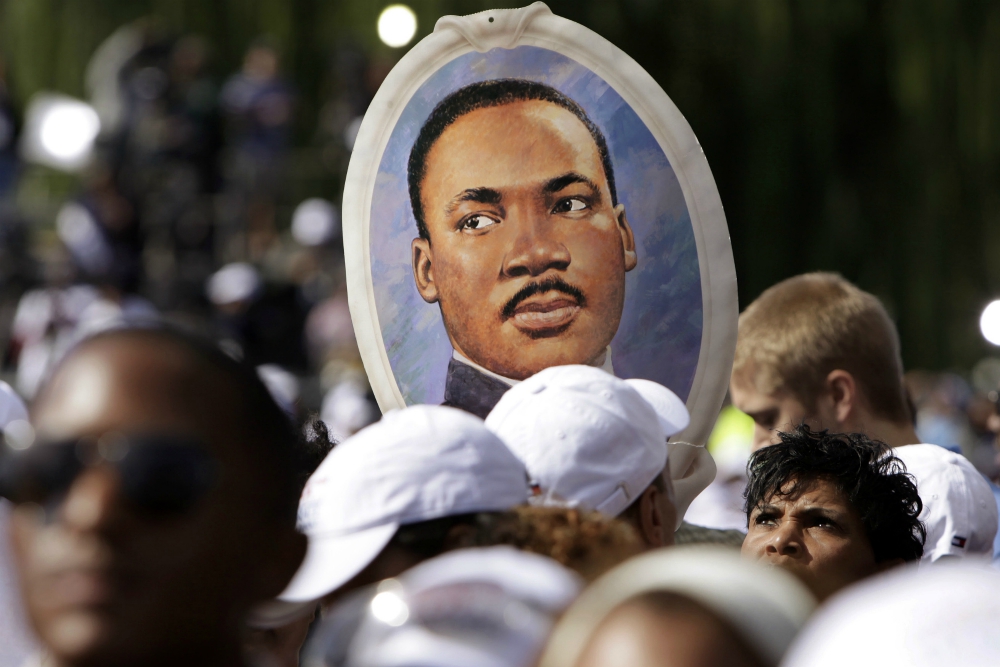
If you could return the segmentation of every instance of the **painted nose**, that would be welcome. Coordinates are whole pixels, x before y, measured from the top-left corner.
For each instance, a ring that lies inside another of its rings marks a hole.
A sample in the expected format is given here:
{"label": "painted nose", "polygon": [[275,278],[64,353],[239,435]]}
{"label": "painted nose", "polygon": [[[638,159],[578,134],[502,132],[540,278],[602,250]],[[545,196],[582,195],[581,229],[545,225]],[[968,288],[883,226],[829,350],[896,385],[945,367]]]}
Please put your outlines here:
{"label": "painted nose", "polygon": [[561,241],[554,236],[552,226],[543,216],[533,216],[521,224],[513,244],[504,258],[503,273],[506,277],[537,277],[550,270],[565,271],[569,266],[571,259],[569,251]]}

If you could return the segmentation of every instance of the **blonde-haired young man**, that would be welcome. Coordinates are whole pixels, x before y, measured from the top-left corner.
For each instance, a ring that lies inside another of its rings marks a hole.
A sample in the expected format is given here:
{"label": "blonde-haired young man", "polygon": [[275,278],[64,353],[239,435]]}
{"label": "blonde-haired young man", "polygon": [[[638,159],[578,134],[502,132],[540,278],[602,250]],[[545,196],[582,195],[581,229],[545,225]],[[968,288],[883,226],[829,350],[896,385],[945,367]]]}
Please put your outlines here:
{"label": "blonde-haired young man", "polygon": [[[861,433],[890,445],[916,480],[924,508],[919,517],[928,530],[923,560],[932,562],[944,556],[991,554],[998,523],[997,507],[987,482],[965,458],[935,445],[919,445],[903,384],[899,340],[894,324],[880,301],[834,273],[811,273],[790,278],[768,289],[740,315],[738,340],[730,388],[733,404],[755,420],[754,450],[777,441],[777,434],[803,422],[814,428],[844,433]],[[793,544],[779,547],[795,549]]]}

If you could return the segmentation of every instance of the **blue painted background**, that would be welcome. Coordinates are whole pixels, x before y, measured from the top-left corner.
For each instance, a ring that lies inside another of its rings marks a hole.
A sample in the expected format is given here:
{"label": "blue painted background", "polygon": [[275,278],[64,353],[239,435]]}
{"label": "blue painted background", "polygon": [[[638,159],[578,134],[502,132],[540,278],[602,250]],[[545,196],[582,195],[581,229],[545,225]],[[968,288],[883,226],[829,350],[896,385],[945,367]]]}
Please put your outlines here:
{"label": "blue painted background", "polygon": [[619,200],[624,205],[636,238],[638,267],[627,274],[625,306],[620,328],[612,344],[613,366],[618,377],[640,377],[663,383],[686,401],[695,374],[702,335],[702,295],[696,247],[691,222],[676,175],[658,144],[636,113],[605,81],[575,61],[550,50],[525,46],[462,55],[437,71],[410,100],[391,134],[376,181],[371,214],[371,264],[379,323],[395,377],[407,404],[442,402],[445,374],[452,351],[436,304],[425,303],[417,292],[412,276],[410,242],[417,234],[408,196],[406,174],[408,156],[419,130],[436,104],[453,91],[473,82],[496,78],[517,77],[546,83],[578,102],[605,134],[613,161]]}

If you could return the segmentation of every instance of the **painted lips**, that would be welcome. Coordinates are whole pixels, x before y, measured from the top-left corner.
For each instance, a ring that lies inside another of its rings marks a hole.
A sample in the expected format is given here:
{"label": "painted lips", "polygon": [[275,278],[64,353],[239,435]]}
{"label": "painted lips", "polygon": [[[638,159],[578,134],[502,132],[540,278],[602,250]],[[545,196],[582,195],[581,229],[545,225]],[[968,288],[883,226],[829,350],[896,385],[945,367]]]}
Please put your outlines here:
{"label": "painted lips", "polygon": [[581,309],[579,302],[573,297],[560,293],[547,293],[540,298],[525,300],[516,307],[511,319],[517,328],[531,332],[541,332],[554,329],[562,328],[571,323]]}

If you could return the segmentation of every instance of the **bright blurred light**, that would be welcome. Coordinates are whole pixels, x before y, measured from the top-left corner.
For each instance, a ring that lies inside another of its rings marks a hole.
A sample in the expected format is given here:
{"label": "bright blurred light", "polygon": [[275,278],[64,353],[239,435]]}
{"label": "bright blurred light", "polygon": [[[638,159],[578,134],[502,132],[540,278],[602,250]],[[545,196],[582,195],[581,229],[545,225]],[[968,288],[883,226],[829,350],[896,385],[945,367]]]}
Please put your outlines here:
{"label": "bright blurred light", "polygon": [[320,198],[310,198],[299,204],[292,216],[291,232],[294,239],[299,243],[305,246],[319,246],[332,240],[339,232],[339,215],[336,208],[332,203]]}
{"label": "bright blurred light", "polygon": [[43,147],[59,160],[77,160],[89,150],[100,129],[99,119],[92,107],[83,103],[64,103],[53,107],[41,122],[40,133],[40,140]]}
{"label": "bright blurred light", "polygon": [[416,33],[417,25],[417,19],[415,13],[407,5],[395,4],[385,8],[379,16],[377,27],[379,38],[389,47],[402,47],[409,43]]}
{"label": "bright blurred light", "polygon": [[10,448],[16,450],[25,450],[33,444],[35,439],[35,433],[33,428],[30,423],[24,420],[13,420],[7,424],[3,431],[4,439]]}
{"label": "bright blurred light", "polygon": [[383,591],[374,596],[371,602],[371,611],[373,616],[378,620],[393,627],[397,627],[403,624],[407,619],[409,615],[409,611],[407,605],[398,593],[391,591]]}
{"label": "bright blurred light", "polygon": [[262,283],[260,275],[254,267],[247,263],[238,262],[225,265],[209,278],[206,288],[207,296],[212,303],[218,306],[224,306],[249,301],[260,288]]}
{"label": "bright blurred light", "polygon": [[26,160],[63,170],[72,171],[82,168],[88,163],[101,126],[97,112],[88,104],[67,96],[50,93],[38,93],[30,102],[26,111],[25,133],[22,142],[22,153]]}
{"label": "bright blurred light", "polygon": [[986,340],[995,345],[1000,345],[1000,300],[995,300],[986,306],[980,318],[980,326],[982,334]]}

